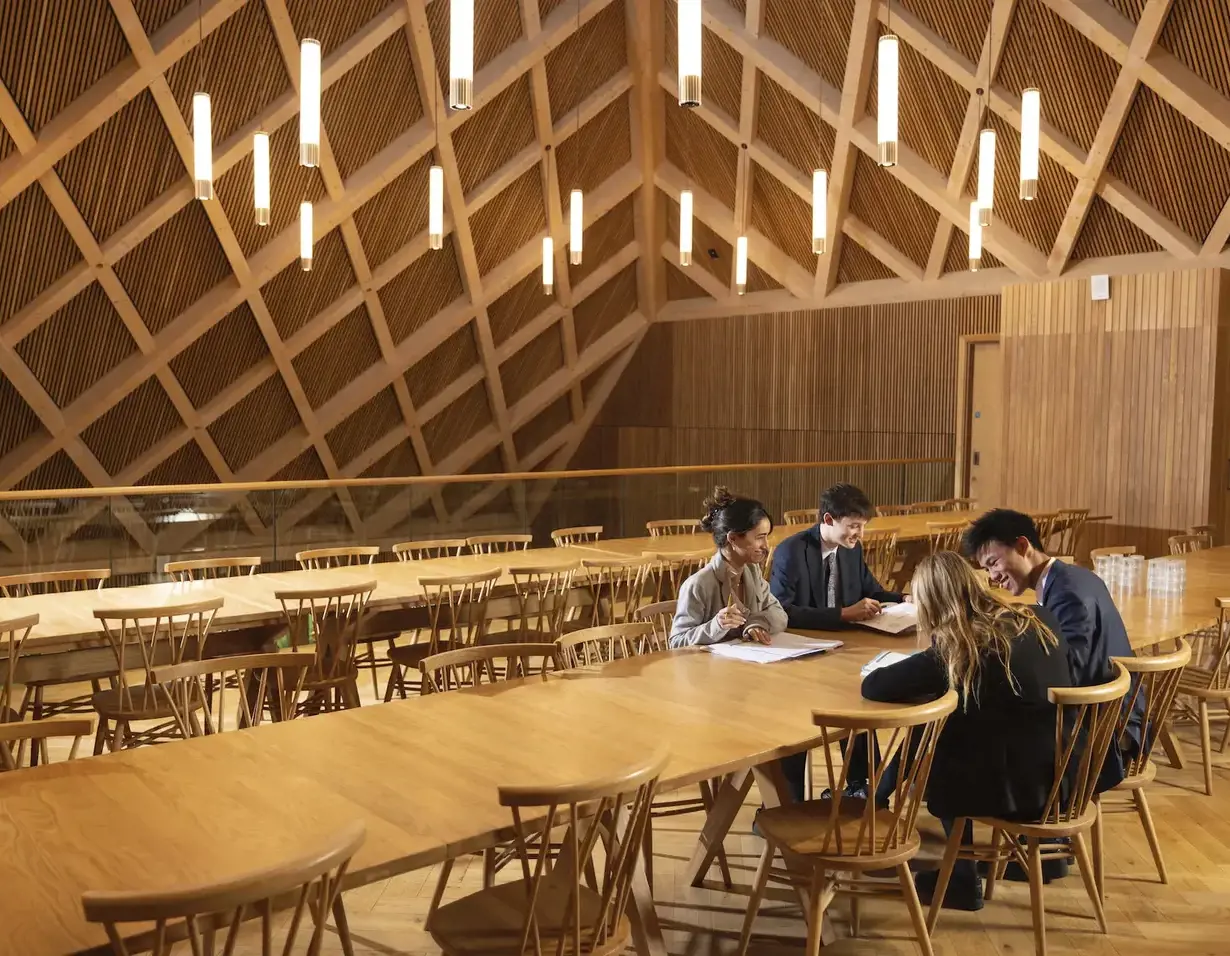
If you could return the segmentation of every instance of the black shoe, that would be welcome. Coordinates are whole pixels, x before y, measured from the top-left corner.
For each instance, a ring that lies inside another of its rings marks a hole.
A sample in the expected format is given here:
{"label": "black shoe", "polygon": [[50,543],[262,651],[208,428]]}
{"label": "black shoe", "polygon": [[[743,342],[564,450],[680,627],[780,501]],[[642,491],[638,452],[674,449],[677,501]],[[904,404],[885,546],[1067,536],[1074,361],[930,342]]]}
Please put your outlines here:
{"label": "black shoe", "polygon": [[[1069,873],[1069,860],[1060,858],[1051,858],[1042,861],[1042,875],[1044,884],[1067,877]],[[1028,873],[1014,859],[1007,864],[1002,879],[1013,882],[1029,882]]]}
{"label": "black shoe", "polygon": [[[848,785],[843,792],[843,799],[849,799],[866,800],[868,795],[866,785]],[[879,801],[877,809],[885,810],[889,809],[889,800],[886,798]],[[832,800],[832,793],[831,789],[827,788],[822,793],[820,799],[825,800]]]}
{"label": "black shoe", "polygon": [[[981,879],[976,879],[970,884],[966,885],[964,881],[950,880],[941,908],[972,912],[980,911],[984,904]],[[939,875],[938,871],[932,870],[915,873],[915,886],[920,902],[924,906],[929,906],[932,902]]]}

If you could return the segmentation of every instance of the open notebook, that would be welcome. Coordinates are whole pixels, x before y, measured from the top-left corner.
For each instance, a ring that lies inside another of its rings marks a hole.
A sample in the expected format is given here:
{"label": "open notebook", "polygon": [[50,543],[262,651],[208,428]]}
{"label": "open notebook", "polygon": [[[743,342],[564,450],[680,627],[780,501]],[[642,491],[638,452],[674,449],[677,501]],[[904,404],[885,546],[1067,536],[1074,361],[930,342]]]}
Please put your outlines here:
{"label": "open notebook", "polygon": [[863,626],[894,635],[899,634],[916,627],[918,621],[916,605],[910,602],[897,603],[882,605],[882,612],[875,617],[859,622]]}
{"label": "open notebook", "polygon": [[768,645],[745,641],[727,642],[709,645],[710,652],[721,657],[758,663],[768,663],[820,653],[841,647],[843,642],[834,640],[823,640],[785,632],[772,637]]}

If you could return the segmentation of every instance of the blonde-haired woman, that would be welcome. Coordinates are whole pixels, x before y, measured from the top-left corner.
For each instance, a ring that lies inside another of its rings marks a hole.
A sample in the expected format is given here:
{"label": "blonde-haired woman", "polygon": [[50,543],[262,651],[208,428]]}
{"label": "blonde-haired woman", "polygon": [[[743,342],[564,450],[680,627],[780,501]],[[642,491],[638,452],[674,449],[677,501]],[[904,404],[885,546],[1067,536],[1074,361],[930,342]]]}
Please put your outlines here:
{"label": "blonde-haired woman", "polygon": [[[950,829],[956,817],[990,816],[1011,819],[1033,819],[1043,811],[1052,785],[1055,750],[1055,706],[1048,701],[1048,688],[1072,686],[1066,649],[1058,624],[1043,607],[1009,603],[983,586],[968,563],[955,552],[940,552],[922,559],[915,572],[911,590],[918,609],[920,638],[931,647],[896,664],[872,672],[863,680],[862,693],[866,698],[890,703],[938,698],[952,686],[960,695],[961,704],[945,725],[937,745],[927,793],[928,809]],[[982,886],[971,861],[958,862],[943,905],[973,911],[982,907]],[[929,901],[936,875],[934,871],[917,876],[918,893]]]}

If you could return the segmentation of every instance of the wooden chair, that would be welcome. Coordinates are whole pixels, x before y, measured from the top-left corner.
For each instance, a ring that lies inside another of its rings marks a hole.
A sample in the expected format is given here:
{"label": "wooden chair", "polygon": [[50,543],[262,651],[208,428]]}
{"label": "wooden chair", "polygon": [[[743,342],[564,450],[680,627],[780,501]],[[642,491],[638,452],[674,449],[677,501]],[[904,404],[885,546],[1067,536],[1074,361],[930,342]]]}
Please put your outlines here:
{"label": "wooden chair", "polygon": [[663,519],[646,522],[646,529],[651,537],[698,534],[702,531],[700,521],[696,519]]}
{"label": "wooden chair", "polygon": [[654,566],[653,561],[641,558],[631,558],[585,559],[581,562],[592,597],[591,625],[624,623],[632,620],[636,610],[642,602]]}
{"label": "wooden chair", "polygon": [[[216,612],[224,605],[221,596],[149,608],[107,608],[94,610],[94,618],[100,622],[102,634],[114,653],[117,664],[116,688],[95,693],[92,697],[92,705],[99,718],[93,752],[100,755],[105,748],[114,751],[133,746],[156,743],[183,737],[167,688],[157,683],[153,676],[155,667],[164,663],[176,664],[203,656],[210,627]],[[144,676],[143,682],[134,686],[131,682],[131,672],[139,668]],[[134,723],[154,722],[154,726],[132,727]]]}
{"label": "wooden chair", "polygon": [[357,647],[369,599],[376,586],[374,580],[328,588],[282,590],[274,591],[274,598],[280,602],[287,625],[292,651],[314,649],[315,662],[301,687],[308,696],[299,705],[307,714],[359,707]]}
{"label": "wooden chair", "polygon": [[932,500],[928,501],[916,502],[910,505],[908,513],[913,514],[936,513],[942,513],[949,510],[946,500]]}
{"label": "wooden chair", "polygon": [[[1217,625],[1188,635],[1191,650],[1190,659],[1180,678],[1173,719],[1194,722],[1199,730],[1206,794],[1211,796],[1213,789],[1213,757],[1211,741],[1211,723],[1226,722],[1220,748],[1223,753],[1230,734],[1230,598],[1220,598],[1215,601],[1220,612]],[[1210,712],[1210,707],[1218,707],[1217,713]]]}
{"label": "wooden chair", "polygon": [[892,590],[898,561],[898,527],[864,531],[862,540],[864,560],[868,568],[885,589]]}
{"label": "wooden chair", "polygon": [[438,693],[493,684],[508,680],[537,677],[545,680],[547,673],[559,668],[559,647],[554,643],[508,643],[496,645],[465,647],[431,656],[420,662],[423,693]]}
{"label": "wooden chair", "polygon": [[42,594],[65,593],[93,590],[100,590],[111,576],[110,568],[25,573],[0,576],[0,597],[13,598]]}
{"label": "wooden chair", "polygon": [[169,561],[164,564],[164,573],[170,575],[174,581],[204,580],[237,576],[253,575],[263,560],[258,555],[245,557],[219,557],[173,561]]}
{"label": "wooden chair", "polygon": [[557,547],[563,547],[595,541],[599,540],[604,531],[603,526],[584,526],[559,529],[551,532],[551,539]]}
{"label": "wooden chair", "polygon": [[422,660],[443,651],[477,644],[485,629],[489,601],[495,585],[502,575],[502,568],[489,571],[460,575],[420,578],[418,584],[423,589],[428,615],[425,641],[417,633],[415,643],[396,646],[388,652],[393,666],[383,698],[391,701],[395,688],[402,699],[406,697],[406,670],[417,673]]}
{"label": "wooden chair", "polygon": [[809,525],[816,524],[819,520],[819,508],[812,508],[810,509],[798,509],[785,511],[783,517],[784,521],[787,526],[803,525]]}
{"label": "wooden chair", "polygon": [[1076,555],[1080,537],[1086,523],[1090,515],[1090,509],[1061,509],[1058,513],[1057,528],[1058,538],[1054,549],[1065,555]]}
{"label": "wooden chair", "polygon": [[[272,721],[278,722],[299,716],[304,684],[316,666],[316,654],[311,651],[286,653],[265,653],[208,659],[155,668],[153,675],[155,682],[167,688],[177,722],[184,737],[193,737],[258,726],[267,712]],[[229,694],[232,690],[236,699],[228,710]]]}
{"label": "wooden chair", "polygon": [[[626,913],[631,903],[631,888],[658,778],[668,762],[664,753],[603,780],[563,786],[499,787],[499,802],[512,810],[514,852],[521,865],[522,880],[493,886],[438,908],[427,926],[433,938],[446,956],[519,956],[526,952],[572,956],[615,956],[631,944],[631,925]],[[566,853],[555,854],[552,844],[541,836],[565,822],[569,827],[565,840]],[[601,838],[606,852],[595,860],[595,850]]]}
{"label": "wooden chair", "polygon": [[1212,541],[1210,537],[1204,534],[1184,534],[1171,536],[1168,539],[1169,552],[1171,556],[1186,554],[1212,548]]}
{"label": "wooden chair", "polygon": [[295,558],[302,570],[315,570],[373,564],[380,550],[378,546],[344,546],[304,550],[296,553]]}
{"label": "wooden chair", "polygon": [[930,553],[934,554],[940,551],[960,551],[962,535],[970,523],[963,521],[926,522],[930,545]]}
{"label": "wooden chair", "polygon": [[566,668],[575,668],[598,665],[635,655],[637,648],[646,644],[653,634],[653,626],[646,622],[632,622],[587,628],[561,637],[557,642],[560,649],[561,663]]}
{"label": "wooden chair", "polygon": [[1137,553],[1137,548],[1133,545],[1123,545],[1121,546],[1110,546],[1091,549],[1090,554],[1090,562],[1095,561],[1098,557],[1102,557],[1116,555],[1133,555]]}
{"label": "wooden chair", "polygon": [[[857,937],[859,896],[874,893],[901,893],[909,910],[919,944],[925,956],[932,954],[927,926],[908,863],[918,853],[921,843],[915,824],[925,792],[937,740],[947,719],[959,702],[952,690],[930,703],[855,716],[847,713],[813,710],[813,722],[823,729],[823,746],[831,799],[789,804],[761,811],[756,820],[766,843],[758,866],[737,952],[741,956],[746,953],[757,912],[778,850],[793,867],[807,867],[806,877],[796,871],[777,876],[795,884],[806,878],[809,889],[808,956],[818,956],[824,913],[838,890],[852,892],[852,930]],[[874,793],[894,754],[915,754],[913,761],[904,761],[895,788],[891,810],[877,808],[877,801],[844,796],[849,763],[836,768],[835,744],[848,733],[851,746],[864,746],[875,757],[870,761],[867,792]],[[867,880],[869,872],[894,869],[898,883]],[[871,744],[879,732],[890,733],[888,745],[882,752]]]}
{"label": "wooden chair", "polygon": [[484,632],[481,639],[483,643],[552,643],[563,634],[574,578],[580,567],[579,562],[570,565],[514,568],[509,569],[517,599],[518,617],[509,623],[508,629],[499,633]]}
{"label": "wooden chair", "polygon": [[1202,525],[1194,525],[1186,529],[1187,534],[1207,536],[1210,542],[1210,546],[1213,546],[1215,536],[1217,529],[1216,525],[1208,524]]}
{"label": "wooden chair", "polygon": [[[70,717],[52,717],[37,722],[19,721],[0,723],[0,772],[22,769],[24,753],[42,753],[42,763],[50,763],[47,745],[48,739],[69,737],[73,738],[68,759],[76,759],[81,740],[95,732],[94,718],[86,716]],[[17,747],[17,753],[12,752],[15,743]]]}
{"label": "wooden chair", "polygon": [[968,497],[956,497],[949,500],[951,506],[950,510],[956,512],[956,511],[973,510],[977,505],[976,499]]}
{"label": "wooden chair", "polygon": [[1030,512],[1029,515],[1036,525],[1039,537],[1044,549],[1048,551],[1052,550],[1051,539],[1054,535],[1059,521],[1059,512]]}
{"label": "wooden chair", "polygon": [[0,621],[0,648],[5,654],[0,664],[3,668],[3,680],[0,684],[0,724],[20,720],[22,715],[12,707],[12,697],[18,663],[23,645],[40,618],[38,614],[32,614]]}
{"label": "wooden chair", "polygon": [[1042,860],[1067,856],[1074,851],[1087,895],[1090,899],[1100,931],[1105,935],[1107,927],[1087,837],[1100,817],[1093,793],[1116,730],[1124,700],[1132,685],[1129,673],[1118,664],[1115,679],[1097,686],[1050,688],[1049,697],[1056,706],[1054,781],[1044,811],[1037,821],[974,818],[973,822],[991,828],[991,845],[962,844],[968,818],[957,818],[943,858],[926,926],[933,933],[953,868],[958,857],[990,863],[985,899],[993,899],[995,886],[1009,860],[1015,860],[1028,875],[1037,956],[1046,956]]}
{"label": "wooden chair", "polygon": [[[365,840],[365,825],[357,821],[322,841],[310,845],[301,857],[212,885],[178,886],[159,891],[113,892],[90,891],[81,896],[86,921],[103,924],[114,956],[152,949],[152,956],[170,956],[178,941],[186,938],[193,954],[214,953],[216,939],[221,936],[224,953],[233,954],[245,916],[260,918],[261,956],[274,956],[273,943],[276,907],[289,898],[294,906],[280,953],[291,954],[304,920],[311,925],[311,934],[305,951],[308,956],[319,956],[324,945],[327,915],[332,912],[342,951],[354,952],[341,894],[342,881],[351,858]],[[125,941],[120,926],[130,923],[152,925],[152,929],[133,928],[136,938]]]}
{"label": "wooden chair", "polygon": [[534,538],[529,534],[492,534],[488,535],[472,536],[466,539],[466,543],[472,554],[486,554],[505,553],[518,550],[528,550]]}
{"label": "wooden chair", "polygon": [[669,649],[669,640],[673,619],[678,603],[674,600],[668,600],[640,607],[633,616],[636,622],[647,623],[652,627],[652,631],[646,635],[635,649],[637,654],[665,651]]}
{"label": "wooden chair", "polygon": [[903,515],[912,513],[913,506],[908,504],[901,504],[897,505],[880,505],[876,507],[877,516],[882,517],[890,517]]}
{"label": "wooden chair", "polygon": [[655,601],[677,600],[680,587],[685,580],[705,566],[714,555],[710,550],[689,552],[642,552],[642,558],[652,563],[648,573],[653,581],[652,592]]}
{"label": "wooden chair", "polygon": [[398,561],[421,560],[460,556],[467,545],[466,539],[462,538],[454,539],[439,539],[401,542],[393,545],[391,550]]}

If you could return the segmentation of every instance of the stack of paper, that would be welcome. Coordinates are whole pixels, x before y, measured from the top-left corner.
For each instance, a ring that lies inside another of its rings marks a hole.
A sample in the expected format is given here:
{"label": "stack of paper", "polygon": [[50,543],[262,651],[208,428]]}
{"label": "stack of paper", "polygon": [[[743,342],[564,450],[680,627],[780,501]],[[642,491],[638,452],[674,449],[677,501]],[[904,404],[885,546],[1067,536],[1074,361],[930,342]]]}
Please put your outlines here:
{"label": "stack of paper", "polygon": [[877,655],[862,668],[861,675],[865,677],[876,670],[899,662],[905,660],[913,654],[909,653],[901,653],[893,651],[883,651]]}
{"label": "stack of paper", "polygon": [[909,602],[883,605],[881,613],[875,617],[859,622],[864,626],[891,634],[899,634],[915,627],[918,621],[916,605]]}
{"label": "stack of paper", "polygon": [[709,645],[710,652],[725,658],[757,663],[768,663],[811,655],[842,647],[842,641],[816,639],[786,632],[772,637],[768,645],[748,641],[730,642]]}

